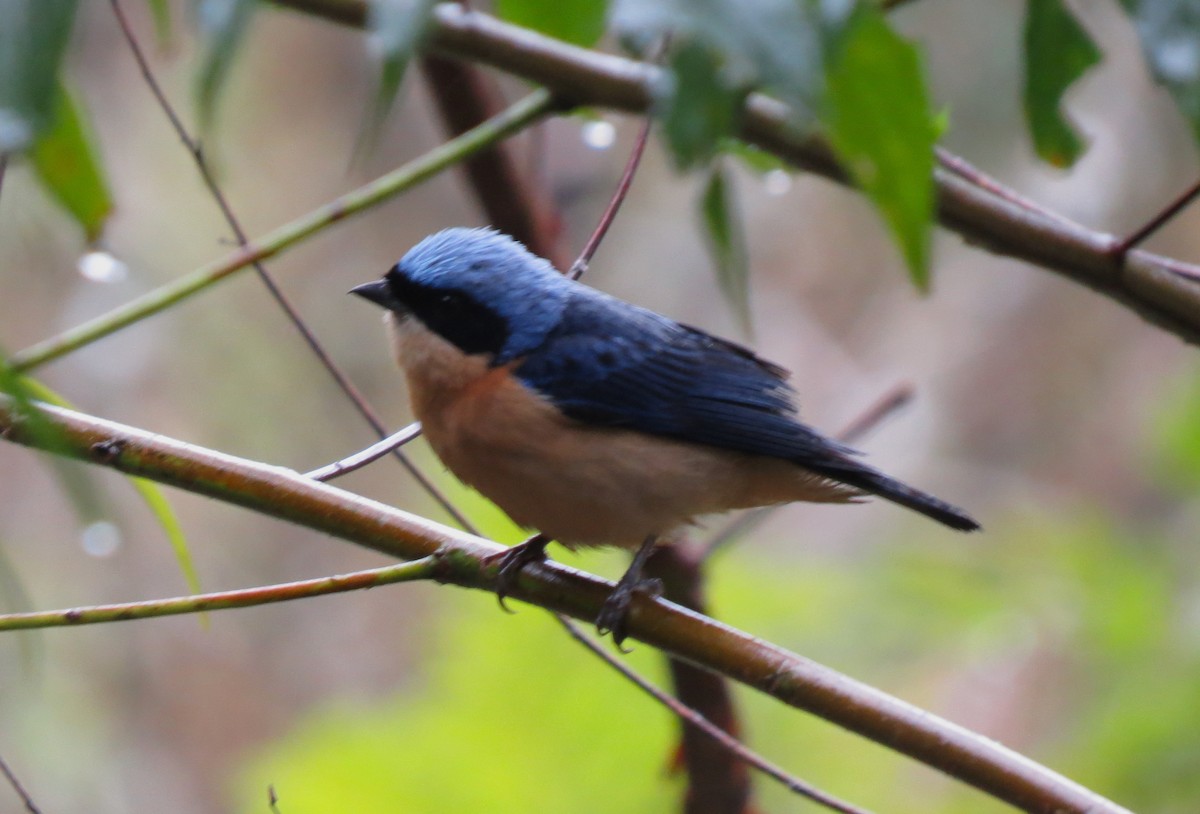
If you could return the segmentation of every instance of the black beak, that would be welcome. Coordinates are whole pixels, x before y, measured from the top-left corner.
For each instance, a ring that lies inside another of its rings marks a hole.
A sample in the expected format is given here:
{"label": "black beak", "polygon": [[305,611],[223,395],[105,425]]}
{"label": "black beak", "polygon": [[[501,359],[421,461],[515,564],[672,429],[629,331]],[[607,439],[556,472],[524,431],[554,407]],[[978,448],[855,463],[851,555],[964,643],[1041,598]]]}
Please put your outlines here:
{"label": "black beak", "polygon": [[351,289],[348,293],[360,296],[386,309],[398,311],[404,310],[402,305],[394,297],[386,280],[379,280],[359,285]]}

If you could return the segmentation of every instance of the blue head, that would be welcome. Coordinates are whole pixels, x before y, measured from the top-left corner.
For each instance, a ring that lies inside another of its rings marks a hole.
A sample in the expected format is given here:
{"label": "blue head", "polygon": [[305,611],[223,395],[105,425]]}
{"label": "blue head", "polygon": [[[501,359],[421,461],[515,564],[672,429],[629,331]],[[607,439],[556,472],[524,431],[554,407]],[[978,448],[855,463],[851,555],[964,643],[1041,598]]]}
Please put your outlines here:
{"label": "blue head", "polygon": [[359,286],[351,291],[370,300],[405,318],[412,317],[467,354],[491,354],[493,365],[505,364],[537,348],[559,321],[573,285],[547,262],[508,236],[491,229],[451,228],[430,235],[413,247],[379,281]]}

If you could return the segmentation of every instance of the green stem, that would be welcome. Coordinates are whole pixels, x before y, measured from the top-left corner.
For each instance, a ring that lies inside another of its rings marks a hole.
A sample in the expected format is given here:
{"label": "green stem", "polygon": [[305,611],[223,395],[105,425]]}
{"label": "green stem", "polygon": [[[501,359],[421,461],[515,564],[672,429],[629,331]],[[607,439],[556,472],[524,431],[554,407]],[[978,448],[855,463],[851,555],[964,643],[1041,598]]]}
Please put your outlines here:
{"label": "green stem", "polygon": [[539,89],[463,135],[446,142],[417,159],[281,227],[225,257],[144,295],[105,314],[19,352],[8,361],[15,372],[25,372],[87,345],[133,323],[159,312],[255,262],[275,255],[334,223],[389,199],[528,126],[551,111],[557,102],[549,90]]}
{"label": "green stem", "polygon": [[71,626],[149,618],[225,609],[249,607],[310,597],[370,588],[389,584],[434,578],[437,560],[433,555],[417,560],[374,569],[289,583],[163,599],[56,610],[0,615],[0,631]]}

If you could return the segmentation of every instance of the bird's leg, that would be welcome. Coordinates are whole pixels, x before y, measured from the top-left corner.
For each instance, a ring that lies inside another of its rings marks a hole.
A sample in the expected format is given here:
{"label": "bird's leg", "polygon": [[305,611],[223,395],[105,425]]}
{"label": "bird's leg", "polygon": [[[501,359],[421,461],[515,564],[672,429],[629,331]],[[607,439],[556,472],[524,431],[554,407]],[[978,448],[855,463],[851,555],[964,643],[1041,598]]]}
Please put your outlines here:
{"label": "bird's leg", "polygon": [[515,585],[521,570],[527,565],[544,561],[546,557],[546,547],[552,540],[540,532],[521,543],[511,547],[489,559],[493,559],[499,566],[497,575],[496,594],[502,608],[509,612],[504,600]]}
{"label": "bird's leg", "polygon": [[661,595],[663,586],[660,579],[643,579],[642,574],[645,564],[655,547],[657,539],[655,535],[649,535],[643,542],[635,554],[630,566],[621,578],[603,606],[597,619],[597,629],[600,635],[610,631],[618,648],[626,637],[626,623],[630,605],[635,592],[642,592],[655,597]]}

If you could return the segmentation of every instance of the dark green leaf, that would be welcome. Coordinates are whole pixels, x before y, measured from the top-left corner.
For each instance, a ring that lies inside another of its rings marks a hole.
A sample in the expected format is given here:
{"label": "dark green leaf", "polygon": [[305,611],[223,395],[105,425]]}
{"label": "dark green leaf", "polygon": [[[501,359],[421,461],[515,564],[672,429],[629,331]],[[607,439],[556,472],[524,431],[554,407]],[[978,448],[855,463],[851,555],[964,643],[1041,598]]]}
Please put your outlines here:
{"label": "dark green leaf", "polygon": [[1195,134],[1200,137],[1200,3],[1195,0],[1122,0],[1122,5],[1133,19],[1146,60],[1157,82],[1163,85],[1172,96],[1177,106],[1191,125]]}
{"label": "dark green leaf", "polygon": [[428,31],[435,0],[368,0],[367,29],[372,49],[381,60],[379,85],[363,136],[360,140],[360,148],[369,145],[391,108],[405,73],[408,62],[417,51]]}
{"label": "dark green leaf", "polygon": [[743,229],[731,186],[719,161],[714,165],[702,198],[702,218],[711,251],[713,255],[719,284],[743,326],[749,329],[748,260]]}
{"label": "dark green leaf", "polygon": [[735,131],[744,93],[732,91],[723,84],[718,74],[717,57],[709,46],[697,41],[689,41],[677,48],[672,55],[670,65],[674,82],[672,88],[663,101],[663,127],[674,161],[680,170],[706,162],[714,155],[722,141],[728,139]]}
{"label": "dark green leaf", "polygon": [[1100,60],[1100,52],[1061,0],[1028,0],[1024,32],[1025,66],[1024,107],[1036,151],[1041,158],[1054,166],[1065,167],[1072,165],[1083,151],[1084,145],[1071,122],[1061,108],[1063,94],[1085,71]]}
{"label": "dark green leaf", "polygon": [[54,94],[56,100],[51,126],[38,137],[30,153],[34,169],[44,187],[82,226],[89,242],[98,240],[112,208],[111,195],[100,164],[91,129],[86,122],[78,104],[65,87],[57,85]]}
{"label": "dark green leaf", "polygon": [[3,0],[0,4],[0,154],[27,148],[41,131],[49,125],[53,111],[54,91],[58,77],[60,63],[69,37],[77,3],[73,0]]}
{"label": "dark green leaf", "polygon": [[817,4],[806,0],[758,0],[750,9],[743,0],[710,0],[701,4],[686,0],[614,0],[612,15],[613,26],[625,41],[644,46],[669,33],[674,44],[697,42],[707,44],[718,57],[723,87],[732,90],[763,89],[774,94],[791,107],[797,124],[806,124],[812,121],[821,93],[821,43]]}
{"label": "dark green leaf", "polygon": [[607,0],[496,0],[496,12],[504,20],[574,44],[587,47],[595,44],[604,32]]}
{"label": "dark green leaf", "polygon": [[929,286],[928,264],[934,206],[933,151],[937,131],[924,80],[920,57],[916,47],[896,34],[879,13],[865,7],[848,21],[831,48],[827,71],[827,124],[832,142],[847,170],[881,213],[897,241],[914,283],[923,291]]}
{"label": "dark green leaf", "polygon": [[201,32],[206,37],[207,42],[196,84],[197,104],[202,128],[210,127],[214,117],[217,99],[224,86],[233,59],[243,38],[256,5],[256,0],[201,0],[198,11]]}

